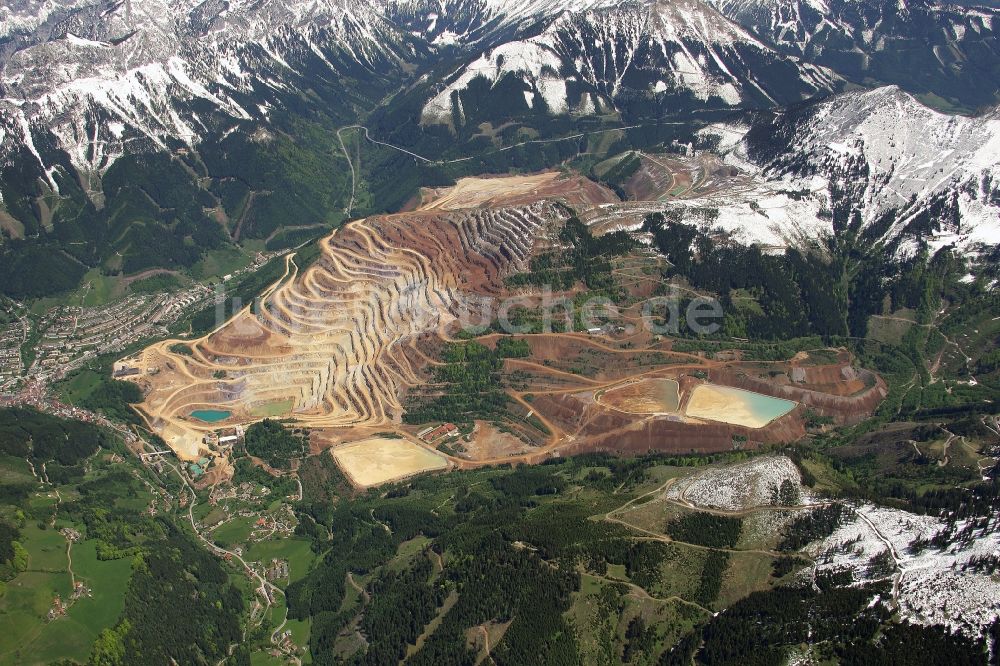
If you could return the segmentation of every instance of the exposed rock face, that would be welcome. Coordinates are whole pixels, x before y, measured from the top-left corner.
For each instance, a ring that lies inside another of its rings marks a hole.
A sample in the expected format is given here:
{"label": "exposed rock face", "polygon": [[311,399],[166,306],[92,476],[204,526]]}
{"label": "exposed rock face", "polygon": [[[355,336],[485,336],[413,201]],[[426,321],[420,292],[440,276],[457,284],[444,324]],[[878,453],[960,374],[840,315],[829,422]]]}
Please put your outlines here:
{"label": "exposed rock face", "polygon": [[996,85],[982,85],[987,80],[996,80],[999,75],[997,33],[1000,28],[1000,11],[985,6],[969,7],[923,0],[879,0],[860,2],[853,0],[711,0],[721,13],[735,21],[756,37],[782,53],[797,56],[815,64],[830,67],[849,80],[869,87],[872,81],[897,84],[917,94],[933,89],[940,96],[972,109],[996,103]]}
{"label": "exposed rock face", "polygon": [[870,91],[847,93],[819,103],[778,113],[753,125],[737,151],[762,166],[769,176],[822,177],[830,184],[834,231],[858,233],[868,244],[880,243],[899,256],[911,256],[925,246],[932,252],[949,245],[977,253],[1000,243],[1000,113],[996,109],[980,117],[953,116],[934,111],[894,86]]}
{"label": "exposed rock face", "polygon": [[834,72],[781,55],[718,13],[711,5],[695,0],[676,0],[593,6],[562,14],[546,23],[540,33],[492,48],[447,80],[447,84],[423,109],[425,121],[474,123],[477,116],[476,99],[499,86],[515,93],[514,98],[495,102],[558,114],[586,114],[619,110],[641,104],[648,109],[695,110],[741,107],[762,108],[838,89],[841,80]]}
{"label": "exposed rock face", "polygon": [[995,86],[985,84],[1000,72],[996,9],[933,5],[926,2],[894,3],[705,0],[451,0],[439,3],[422,0],[161,0],[109,3],[92,0],[18,1],[0,7],[0,159],[23,147],[47,168],[56,162],[47,150],[65,149],[75,167],[101,171],[121,153],[195,143],[224,130],[228,119],[268,120],[272,110],[310,90],[317,79],[345,79],[342,101],[352,100],[351,81],[358,89],[385,82],[392,91],[408,68],[431,69],[443,58],[455,58],[460,66],[449,74],[435,72],[420,91],[426,121],[461,122],[475,114],[474,105],[511,105],[511,111],[577,115],[733,108],[764,108],[838,90],[844,81],[891,83],[975,107],[997,102]]}

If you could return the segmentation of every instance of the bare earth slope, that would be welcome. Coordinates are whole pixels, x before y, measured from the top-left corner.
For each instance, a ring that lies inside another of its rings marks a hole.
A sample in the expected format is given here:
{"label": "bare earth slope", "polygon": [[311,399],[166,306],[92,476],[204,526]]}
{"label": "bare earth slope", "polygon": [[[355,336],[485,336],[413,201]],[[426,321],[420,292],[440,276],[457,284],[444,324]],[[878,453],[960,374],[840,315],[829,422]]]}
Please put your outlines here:
{"label": "bare earth slope", "polygon": [[[461,438],[448,426],[402,424],[408,396],[436,396],[445,390],[433,370],[442,363],[442,345],[460,334],[463,322],[482,325],[485,304],[495,316],[500,299],[514,296],[529,311],[540,306],[543,290],[532,286],[510,286],[505,278],[528,269],[530,259],[542,252],[563,252],[566,241],[560,232],[573,214],[591,222],[595,235],[622,225],[602,224],[603,220],[636,218],[641,214],[603,187],[581,177],[546,173],[520,176],[464,179],[451,188],[424,191],[419,210],[353,221],[324,240],[320,259],[307,270],[299,272],[290,254],[285,276],[261,296],[259,305],[242,309],[211,333],[194,341],[166,340],[122,362],[139,372],[129,377],[143,387],[145,399],[135,408],[180,458],[190,460],[205,455],[225,456],[208,435],[271,416],[310,429],[313,450],[334,447],[335,457],[357,486],[366,486],[399,477],[384,471],[399,462],[404,477],[413,471],[544,460],[548,456],[600,450],[626,453],[716,451],[793,441],[803,435],[807,408],[844,423],[872,410],[886,394],[882,380],[854,367],[851,355],[842,349],[827,366],[799,367],[810,358],[807,351],[788,361],[754,362],[735,354],[714,357],[674,350],[670,336],[654,335],[642,325],[641,307],[661,287],[657,258],[642,247],[615,260],[614,276],[624,293],[620,324],[587,331],[574,322],[569,330],[522,335],[521,354],[505,357],[497,381],[509,400],[500,417],[473,416]],[[699,410],[695,394],[710,390],[746,401],[741,413],[734,404]],[[414,468],[393,459],[416,446],[443,462]],[[570,301],[588,295],[579,284],[553,295]],[[384,441],[386,435],[409,440],[383,450],[363,442]],[[475,339],[493,349],[502,337],[489,329]],[[370,466],[357,466],[369,447]],[[348,445],[352,454],[335,454]]]}
{"label": "bare earth slope", "polygon": [[[308,427],[378,427],[398,421],[401,411],[400,390],[419,381],[412,363],[414,342],[420,334],[443,329],[457,318],[469,294],[498,294],[504,275],[523,266],[545,222],[564,218],[568,213],[542,198],[560,195],[573,204],[614,196],[583,179],[555,180],[555,173],[536,177],[466,181],[429,205],[435,210],[368,218],[349,224],[325,240],[322,259],[299,275],[291,258],[286,279],[265,295],[258,311],[243,310],[210,335],[190,343],[168,340],[146,349],[139,363],[150,390],[138,410],[181,457],[197,457],[204,433],[220,426],[192,419],[191,411],[210,408],[232,412],[224,424],[252,422],[262,406],[291,401],[287,416]],[[476,208],[501,194],[505,187],[521,204],[503,208]],[[449,210],[457,206],[469,209],[459,214]]]}

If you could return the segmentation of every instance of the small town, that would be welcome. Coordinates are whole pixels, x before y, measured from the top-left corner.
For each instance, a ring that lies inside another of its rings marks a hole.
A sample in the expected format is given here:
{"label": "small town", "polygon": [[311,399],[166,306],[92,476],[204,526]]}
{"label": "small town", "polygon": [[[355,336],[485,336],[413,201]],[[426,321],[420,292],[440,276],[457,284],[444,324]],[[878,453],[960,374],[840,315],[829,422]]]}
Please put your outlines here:
{"label": "small town", "polygon": [[167,334],[167,327],[193,306],[206,301],[213,295],[211,289],[201,284],[179,293],[131,296],[106,306],[90,308],[76,307],[57,308],[46,314],[36,325],[36,335],[40,341],[35,349],[36,358],[27,371],[29,377],[36,376],[46,380],[57,380],[92,357],[112,351],[120,351],[129,345],[142,339]]}
{"label": "small town", "polygon": [[[35,379],[47,384],[61,379],[96,356],[120,351],[139,341],[168,335],[168,329],[185,315],[209,303],[218,293],[208,283],[196,283],[181,291],[130,295],[100,306],[61,305],[51,308],[39,317],[30,314],[24,304],[11,300],[6,305],[0,304],[0,396],[17,393],[28,380]],[[221,277],[224,283],[256,270],[280,252],[259,252],[248,266]]]}
{"label": "small town", "polygon": [[27,318],[16,314],[24,308],[21,304],[11,301],[10,305],[0,310],[0,394],[12,388],[23,373],[23,366],[21,354],[22,347],[27,339],[30,328]]}

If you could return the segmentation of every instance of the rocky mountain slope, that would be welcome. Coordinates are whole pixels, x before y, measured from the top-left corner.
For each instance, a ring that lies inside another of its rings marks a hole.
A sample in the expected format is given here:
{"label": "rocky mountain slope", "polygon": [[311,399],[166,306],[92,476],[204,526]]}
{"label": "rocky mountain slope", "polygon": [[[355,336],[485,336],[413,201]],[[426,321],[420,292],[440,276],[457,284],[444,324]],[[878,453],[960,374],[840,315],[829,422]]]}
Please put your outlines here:
{"label": "rocky mountain slope", "polygon": [[399,69],[402,63],[419,55],[409,36],[391,27],[372,6],[335,2],[194,2],[190,0],[155,0],[151,2],[67,3],[57,10],[47,2],[32,15],[29,3],[17,4],[0,40],[0,115],[4,153],[22,145],[48,168],[51,160],[39,154],[38,144],[51,143],[68,151],[73,166],[84,171],[100,171],[128,149],[162,149],[175,142],[191,145],[234,120],[266,119],[272,106],[290,94],[331,85],[345,93],[352,81],[362,80],[362,88]]}
{"label": "rocky mountain slope", "polygon": [[843,94],[823,102],[776,114],[752,126],[739,150],[753,161],[763,166],[768,177],[794,176],[803,177],[820,176],[828,180],[834,216],[834,230],[858,232],[869,243],[881,243],[902,256],[914,255],[925,243],[931,253],[950,244],[965,251],[981,252],[1000,244],[1000,110],[975,118],[947,115],[928,108],[894,86],[871,91]]}
{"label": "rocky mountain slope", "polygon": [[[567,143],[500,155],[497,148],[529,138],[549,139],[595,127],[636,126],[620,149],[686,142],[701,123],[731,112],[779,108],[856,83],[893,82],[928,99],[969,105],[997,97],[988,82],[997,80],[995,10],[910,3],[906,9],[888,5],[732,3],[697,0],[466,0],[167,0],[19,0],[0,7],[0,253],[5,261],[0,278],[22,297],[63,290],[91,269],[128,274],[154,267],[186,270],[205,252],[250,238],[272,241],[281,228],[331,225],[357,189],[335,129],[364,119],[377,137],[424,155],[479,160],[463,164],[464,173],[544,168],[584,150]],[[393,152],[384,166],[369,159],[367,177],[402,172],[408,189],[453,177]],[[973,187],[966,177],[962,197],[936,200],[936,219],[961,206],[981,217],[992,186]],[[368,208],[400,206],[409,195],[396,184],[367,184]],[[936,146],[962,153],[962,129],[942,133]],[[861,214],[868,226],[881,228],[868,217],[888,202],[884,191]],[[775,122],[800,124],[803,114],[779,115]],[[861,56],[864,66],[837,55],[841,51]],[[893,117],[876,121],[889,134]],[[45,276],[32,275],[32,265],[45,265]],[[954,119],[962,128],[986,122]],[[153,257],[145,247],[166,248]],[[926,169],[909,177],[932,176]]]}
{"label": "rocky mountain slope", "polygon": [[717,0],[631,0],[622,4],[599,0],[263,0],[48,1],[20,0],[0,9],[0,118],[4,133],[2,155],[23,147],[47,168],[56,160],[38,155],[46,145],[66,149],[75,168],[99,172],[127,149],[162,149],[171,142],[192,143],[224,129],[228,119],[267,121],[271,108],[313,94],[316,78],[339,91],[334,97],[354,114],[372,103],[351,91],[388,83],[384,93],[406,79],[405,71],[424,71],[427,85],[417,89],[423,122],[460,123],[544,114],[621,114],[626,118],[718,108],[764,108],[838,90],[844,78],[861,83],[885,82],[968,106],[996,101],[1000,54],[996,32],[997,10],[917,3]]}
{"label": "rocky mountain slope", "polygon": [[722,13],[783,54],[794,55],[814,64],[829,67],[845,78],[865,86],[881,83],[897,84],[913,93],[926,95],[926,100],[942,102],[942,98],[957,106],[972,109],[996,104],[1000,90],[1000,45],[997,34],[1000,29],[1000,11],[974,3],[967,7],[924,0],[901,2],[892,0],[710,0]]}
{"label": "rocky mountain slope", "polygon": [[462,123],[494,114],[498,103],[511,113],[527,113],[540,107],[551,113],[595,114],[620,111],[633,117],[656,110],[692,110],[716,107],[767,107],[834,90],[839,86],[839,77],[829,71],[777,53],[706,4],[695,0],[632,2],[557,14],[538,32],[525,39],[510,41],[486,52],[453,75],[423,109],[423,120]]}

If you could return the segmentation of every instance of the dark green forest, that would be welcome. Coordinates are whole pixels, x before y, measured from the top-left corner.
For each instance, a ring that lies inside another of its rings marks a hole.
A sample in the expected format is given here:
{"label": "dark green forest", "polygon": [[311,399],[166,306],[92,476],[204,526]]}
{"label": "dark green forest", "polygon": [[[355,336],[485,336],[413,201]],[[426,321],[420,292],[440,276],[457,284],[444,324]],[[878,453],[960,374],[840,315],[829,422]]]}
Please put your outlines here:
{"label": "dark green forest", "polygon": [[417,424],[439,421],[467,424],[478,418],[487,419],[498,419],[508,414],[509,395],[504,391],[504,382],[501,376],[503,359],[527,356],[527,341],[504,337],[491,349],[477,342],[447,343],[440,354],[443,364],[435,367],[431,383],[409,392],[403,422]]}
{"label": "dark green forest", "polygon": [[[378,492],[361,493],[348,502],[311,502],[310,493],[301,507],[303,531],[323,558],[309,576],[287,589],[291,617],[312,619],[310,650],[316,663],[386,663],[404,657],[417,664],[472,664],[477,657],[464,638],[472,627],[490,623],[511,624],[490,654],[497,663],[580,663],[582,628],[566,624],[588,577],[620,575],[647,590],[656,589],[678,555],[674,545],[638,540],[625,528],[592,517],[621,502],[610,494],[642,482],[652,465],[682,463],[660,456],[628,461],[586,456],[533,467],[465,472],[422,478]],[[955,663],[986,664],[985,645],[941,630],[896,623],[890,608],[870,600],[881,587],[843,588],[838,581],[819,578],[819,590],[792,582],[750,595],[716,616],[696,613],[693,631],[657,649],[656,630],[647,635],[647,625],[633,623],[612,643],[619,660],[627,654],[646,663],[782,663],[790,649],[810,637],[823,655],[844,663],[915,663],[909,645],[918,645],[930,655],[954,655]],[[688,598],[704,607],[713,607],[732,562],[730,552],[739,534],[740,520],[695,513],[666,526],[674,538],[709,547]],[[824,507],[791,524],[783,534],[783,549],[830,533],[840,518]],[[367,581],[365,599],[347,603],[350,578]],[[794,558],[776,557],[773,562],[779,577],[802,563]],[[422,538],[421,550],[401,558],[402,545]],[[433,632],[415,652],[414,643],[435,616]],[[365,636],[365,647],[346,640],[354,626]],[[580,474],[596,466],[604,472]],[[372,516],[390,529],[371,523]]]}
{"label": "dark green forest", "polygon": [[0,409],[0,453],[21,458],[29,457],[36,465],[54,462],[64,467],[76,466],[103,446],[108,447],[111,441],[106,432],[97,426],[78,421],[58,418],[31,409],[19,408]]}
{"label": "dark green forest", "polygon": [[248,427],[245,434],[245,448],[247,453],[263,460],[272,467],[278,469],[288,469],[291,465],[291,461],[302,457],[308,450],[308,442],[302,435],[287,429],[280,421],[265,419]]}

